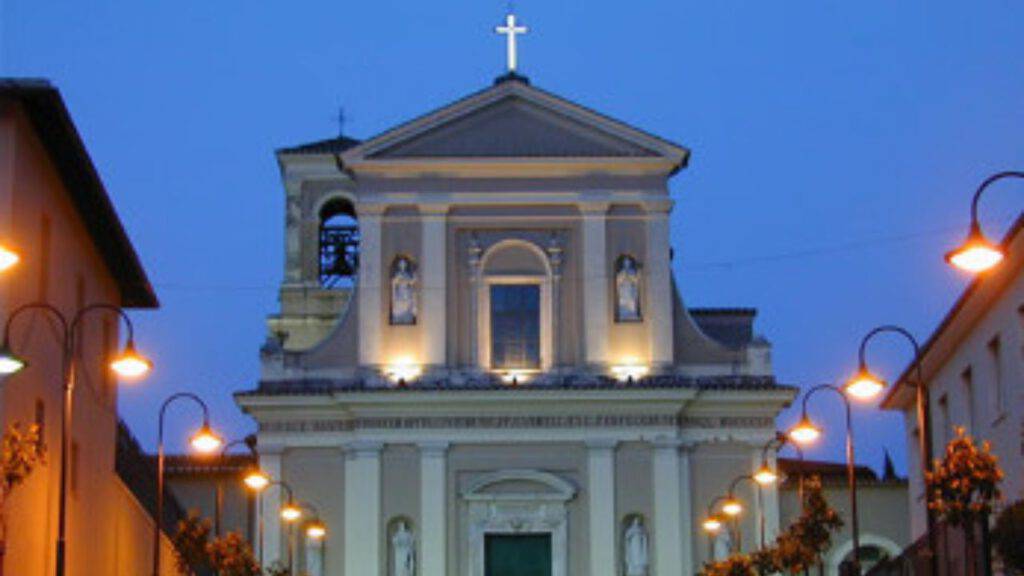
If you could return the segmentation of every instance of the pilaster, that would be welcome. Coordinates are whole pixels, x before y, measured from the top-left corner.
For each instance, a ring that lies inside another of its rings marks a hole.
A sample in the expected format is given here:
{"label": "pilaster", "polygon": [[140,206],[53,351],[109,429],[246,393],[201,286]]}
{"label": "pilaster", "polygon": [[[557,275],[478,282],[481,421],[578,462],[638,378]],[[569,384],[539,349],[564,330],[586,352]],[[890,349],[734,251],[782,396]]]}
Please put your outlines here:
{"label": "pilaster", "polygon": [[681,511],[679,441],[674,439],[658,439],[653,442],[653,500],[656,504],[653,519],[654,576],[681,576],[684,572],[682,546],[683,548]]}
{"label": "pilaster", "polygon": [[[264,565],[270,565],[279,560],[284,561],[286,556],[282,552],[282,537],[281,521],[278,513],[284,501],[281,487],[276,485],[266,488],[262,493],[261,498],[263,529],[262,541],[256,542],[257,558],[262,558]],[[260,446],[259,451],[259,465],[261,470],[274,480],[280,480],[282,476],[282,455],[280,450],[273,450],[268,447]],[[255,533],[259,533],[258,525]]]}
{"label": "pilaster", "polygon": [[447,572],[447,527],[446,523],[447,497],[447,452],[450,445],[446,442],[426,442],[420,444],[420,476],[421,528],[419,532],[421,548],[421,576],[445,576]]}
{"label": "pilaster", "polygon": [[671,201],[649,203],[646,207],[648,211],[647,226],[647,256],[645,266],[647,278],[647,311],[645,317],[649,332],[652,368],[663,368],[673,363],[673,328],[669,217],[672,205]]}
{"label": "pilaster", "polygon": [[588,440],[586,444],[588,457],[588,498],[589,520],[589,553],[590,569],[588,573],[592,576],[616,576],[618,563],[616,557],[616,535],[617,523],[615,517],[615,471],[614,460],[616,440]]}
{"label": "pilaster", "polygon": [[609,203],[599,202],[581,203],[583,252],[582,259],[583,305],[583,316],[585,340],[585,358],[588,365],[602,367],[608,362],[608,334],[610,310],[609,305],[609,295],[608,262],[606,250],[606,217]]}
{"label": "pilaster", "polygon": [[423,324],[423,363],[428,366],[440,367],[447,364],[446,351],[447,346],[446,331],[447,321],[446,302],[447,239],[446,214],[448,209],[447,205],[435,206],[420,207],[422,224],[422,264],[420,268],[422,280],[421,303],[420,311]]}
{"label": "pilaster", "polygon": [[381,452],[383,444],[375,442],[356,441],[346,446],[346,461],[344,479],[344,566],[346,575],[380,575],[382,566],[381,547]]}
{"label": "pilaster", "polygon": [[303,247],[303,231],[305,218],[301,206],[301,178],[286,175],[284,181],[286,195],[285,206],[285,285],[299,285],[303,279],[304,254]]}
{"label": "pilaster", "polygon": [[686,576],[692,576],[695,570],[694,551],[694,537],[692,496],[693,492],[691,469],[691,454],[694,446],[684,443],[679,450],[680,500],[680,529],[682,540],[680,547],[682,574]]}
{"label": "pilaster", "polygon": [[382,215],[385,207],[360,205],[357,209],[360,234],[360,252],[358,278],[359,364],[365,367],[374,367],[382,363],[381,354],[382,326],[382,274],[381,251],[381,225]]}

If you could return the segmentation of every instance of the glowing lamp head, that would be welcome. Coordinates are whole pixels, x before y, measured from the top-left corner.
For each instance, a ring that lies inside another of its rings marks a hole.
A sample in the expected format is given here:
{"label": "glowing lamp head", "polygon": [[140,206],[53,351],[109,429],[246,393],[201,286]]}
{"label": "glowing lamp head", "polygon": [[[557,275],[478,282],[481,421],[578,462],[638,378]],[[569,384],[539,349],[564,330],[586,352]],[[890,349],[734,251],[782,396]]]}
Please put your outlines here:
{"label": "glowing lamp head", "polygon": [[13,267],[20,261],[20,255],[11,249],[4,246],[0,245],[0,272],[4,272]]}
{"label": "glowing lamp head", "polygon": [[281,508],[280,513],[281,520],[291,523],[297,521],[302,517],[302,512],[300,508],[292,503],[288,503]]}
{"label": "glowing lamp head", "polygon": [[765,464],[760,467],[753,475],[755,482],[762,486],[768,486],[774,484],[778,479],[778,474]]}
{"label": "glowing lamp head", "polygon": [[702,525],[704,530],[709,533],[714,534],[718,533],[722,526],[722,522],[715,516],[711,516],[703,521]]}
{"label": "glowing lamp head", "polygon": [[110,366],[113,371],[124,378],[131,379],[141,378],[150,372],[153,366],[152,362],[137,352],[133,343],[130,339],[124,349],[116,358],[111,361]]}
{"label": "glowing lamp head", "polygon": [[210,454],[221,448],[223,444],[223,440],[211,429],[209,425],[205,424],[190,438],[190,444],[195,451],[201,454]]}
{"label": "glowing lamp head", "polygon": [[259,492],[266,488],[270,484],[271,480],[267,474],[258,468],[256,468],[249,471],[244,478],[243,481],[247,487],[254,491]]}
{"label": "glowing lamp head", "polygon": [[3,346],[0,346],[0,375],[10,375],[20,371],[27,366],[27,362],[15,354],[10,349],[5,343]]}
{"label": "glowing lamp head", "polygon": [[789,432],[789,437],[798,444],[810,444],[817,440],[821,434],[821,430],[809,420],[805,413],[801,419]]}
{"label": "glowing lamp head", "polygon": [[737,516],[743,512],[743,507],[741,503],[736,498],[730,498],[725,501],[722,507],[722,511],[726,514],[730,516]]}
{"label": "glowing lamp head", "polygon": [[959,247],[947,253],[945,257],[947,263],[963,271],[971,273],[982,273],[996,266],[1003,260],[1005,253],[1000,247],[990,241],[983,235],[976,221],[972,226],[967,238]]}
{"label": "glowing lamp head", "polygon": [[865,367],[862,366],[856,375],[847,382],[844,387],[847,395],[859,400],[871,400],[878,396],[886,387],[885,381],[872,373]]}
{"label": "glowing lamp head", "polygon": [[324,539],[327,533],[326,526],[318,520],[315,520],[306,527],[306,534],[309,539],[318,541]]}

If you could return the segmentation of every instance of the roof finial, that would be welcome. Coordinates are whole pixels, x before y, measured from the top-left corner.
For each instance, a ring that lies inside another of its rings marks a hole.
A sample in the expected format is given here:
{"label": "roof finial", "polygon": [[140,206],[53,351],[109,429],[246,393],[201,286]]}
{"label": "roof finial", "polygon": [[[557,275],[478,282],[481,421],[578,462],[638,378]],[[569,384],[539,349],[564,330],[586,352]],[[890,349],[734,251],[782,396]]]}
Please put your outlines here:
{"label": "roof finial", "polygon": [[339,106],[337,115],[336,119],[338,123],[338,137],[344,136],[345,123],[347,119],[344,106]]}
{"label": "roof finial", "polygon": [[499,34],[503,34],[507,36],[507,69],[509,74],[515,74],[517,69],[517,45],[516,36],[520,34],[524,34],[528,32],[528,28],[517,24],[516,17],[512,9],[511,3],[509,3],[509,10],[505,19],[505,25],[495,27],[495,32]]}

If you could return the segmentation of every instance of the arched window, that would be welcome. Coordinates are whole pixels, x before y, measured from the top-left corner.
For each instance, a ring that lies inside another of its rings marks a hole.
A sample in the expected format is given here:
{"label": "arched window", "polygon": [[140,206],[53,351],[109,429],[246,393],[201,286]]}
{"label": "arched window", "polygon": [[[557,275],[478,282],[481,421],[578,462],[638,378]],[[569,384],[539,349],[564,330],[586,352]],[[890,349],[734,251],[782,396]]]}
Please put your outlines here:
{"label": "arched window", "polygon": [[328,289],[343,288],[353,288],[354,278],[358,269],[358,255],[359,233],[354,207],[351,202],[343,198],[335,198],[324,204],[319,213],[319,276],[321,286]]}

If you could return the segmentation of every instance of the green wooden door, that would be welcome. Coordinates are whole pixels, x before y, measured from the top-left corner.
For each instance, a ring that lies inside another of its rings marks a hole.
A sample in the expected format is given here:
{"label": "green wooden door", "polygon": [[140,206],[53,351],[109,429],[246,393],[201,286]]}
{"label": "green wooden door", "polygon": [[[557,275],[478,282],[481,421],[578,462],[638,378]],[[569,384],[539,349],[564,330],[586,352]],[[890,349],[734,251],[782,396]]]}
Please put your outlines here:
{"label": "green wooden door", "polygon": [[488,534],[485,541],[485,576],[551,576],[551,540],[549,534],[517,534],[513,535],[499,534]]}

